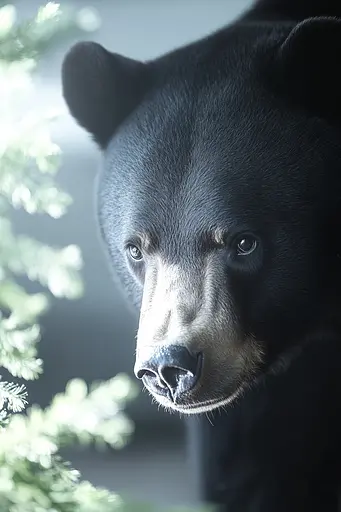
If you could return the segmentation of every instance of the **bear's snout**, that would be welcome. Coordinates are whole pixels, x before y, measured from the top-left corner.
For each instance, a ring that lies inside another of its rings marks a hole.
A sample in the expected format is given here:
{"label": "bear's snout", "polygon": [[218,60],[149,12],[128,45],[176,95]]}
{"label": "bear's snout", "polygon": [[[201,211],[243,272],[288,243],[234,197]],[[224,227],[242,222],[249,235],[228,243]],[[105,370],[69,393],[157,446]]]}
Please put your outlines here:
{"label": "bear's snout", "polygon": [[262,360],[262,346],[252,336],[242,332],[229,290],[215,285],[224,280],[224,269],[219,254],[213,252],[204,258],[198,259],[190,265],[173,264],[156,257],[145,266],[144,288],[137,339],[135,374],[143,383],[156,401],[168,408],[189,414],[207,411],[231,399],[241,387],[251,379]]}
{"label": "bear's snout", "polygon": [[144,384],[153,394],[160,395],[170,400],[174,403],[181,403],[183,397],[191,391],[195,386],[200,378],[202,370],[202,353],[194,353],[189,351],[186,347],[179,345],[172,345],[163,347],[144,347],[137,358],[134,370],[136,377],[142,380]]}

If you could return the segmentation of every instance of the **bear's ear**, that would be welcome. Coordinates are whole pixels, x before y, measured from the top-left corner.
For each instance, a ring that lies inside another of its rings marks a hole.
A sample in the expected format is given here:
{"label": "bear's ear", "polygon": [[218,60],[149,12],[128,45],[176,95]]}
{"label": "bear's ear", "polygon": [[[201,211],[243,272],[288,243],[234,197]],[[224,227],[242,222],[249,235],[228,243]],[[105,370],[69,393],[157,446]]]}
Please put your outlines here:
{"label": "bear's ear", "polygon": [[147,65],[141,62],[126,58],[120,55],[111,53],[95,42],[81,42],[72,47],[65,58],[62,67],[62,81],[63,95],[71,114],[81,126],[89,132],[100,147],[104,150],[117,128],[139,103],[147,87]]}
{"label": "bear's ear", "polygon": [[299,104],[307,108],[318,115],[326,116],[341,122],[341,81],[339,68],[341,52],[341,19],[321,17],[308,19],[296,25],[279,49],[278,57],[280,86],[283,92]]}

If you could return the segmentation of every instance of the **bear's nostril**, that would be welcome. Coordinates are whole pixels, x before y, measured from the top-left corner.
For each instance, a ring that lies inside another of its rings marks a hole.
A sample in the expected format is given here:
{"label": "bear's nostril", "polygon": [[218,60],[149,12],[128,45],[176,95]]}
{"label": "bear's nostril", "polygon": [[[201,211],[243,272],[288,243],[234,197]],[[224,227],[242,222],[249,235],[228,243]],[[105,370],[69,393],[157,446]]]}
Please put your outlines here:
{"label": "bear's nostril", "polygon": [[149,369],[146,369],[142,368],[136,372],[136,377],[139,379],[141,379],[146,376],[147,377],[157,377],[157,374],[153,371]]}
{"label": "bear's nostril", "polygon": [[176,389],[178,386],[181,379],[187,376],[194,377],[194,376],[191,372],[175,367],[168,366],[166,367],[160,368],[159,373],[161,378],[165,383],[169,389]]}

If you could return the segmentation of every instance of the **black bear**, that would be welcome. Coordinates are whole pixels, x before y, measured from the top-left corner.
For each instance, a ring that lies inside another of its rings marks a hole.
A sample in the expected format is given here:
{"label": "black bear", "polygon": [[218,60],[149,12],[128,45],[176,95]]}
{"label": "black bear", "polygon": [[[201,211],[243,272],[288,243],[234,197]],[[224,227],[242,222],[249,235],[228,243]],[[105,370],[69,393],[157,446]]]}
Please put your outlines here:
{"label": "black bear", "polygon": [[204,462],[203,497],[229,512],[337,512],[341,461],[341,338],[340,308],[341,300],[341,85],[339,66],[341,45],[341,1],[261,0],[228,26],[207,37],[148,62],[140,62],[112,53],[93,42],[77,43],[66,56],[62,70],[63,92],[72,116],[92,135],[104,158],[98,181],[98,211],[101,233],[113,267],[140,313],[135,372],[159,404],[183,414],[199,414],[201,451]]}

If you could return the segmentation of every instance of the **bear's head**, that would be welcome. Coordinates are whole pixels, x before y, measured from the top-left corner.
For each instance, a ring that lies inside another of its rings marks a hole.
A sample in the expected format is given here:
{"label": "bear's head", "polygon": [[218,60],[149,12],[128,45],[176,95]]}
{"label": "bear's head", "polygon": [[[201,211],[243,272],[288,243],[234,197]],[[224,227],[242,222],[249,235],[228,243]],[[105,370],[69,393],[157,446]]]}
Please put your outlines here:
{"label": "bear's head", "polygon": [[341,26],[337,20],[320,18],[282,26],[239,22],[200,41],[149,62],[139,62],[109,52],[97,43],[77,43],[65,58],[62,75],[64,96],[72,115],[93,137],[101,150],[103,161],[98,180],[98,207],[100,228],[111,262],[140,311],[135,372],[158,402],[164,406],[185,413],[201,413],[227,404],[264,375],[277,370],[313,337],[339,332],[337,316],[340,303],[340,249],[341,178],[340,79],[336,56],[341,48]]}

